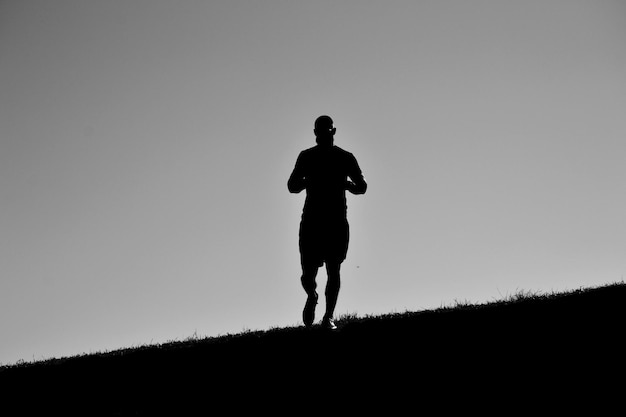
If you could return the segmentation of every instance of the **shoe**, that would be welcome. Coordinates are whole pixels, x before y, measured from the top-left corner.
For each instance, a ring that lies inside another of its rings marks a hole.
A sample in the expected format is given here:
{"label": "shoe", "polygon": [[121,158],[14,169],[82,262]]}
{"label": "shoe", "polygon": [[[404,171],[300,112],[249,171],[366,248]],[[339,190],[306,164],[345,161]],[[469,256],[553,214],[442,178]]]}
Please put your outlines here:
{"label": "shoe", "polygon": [[315,317],[315,309],[317,304],[318,296],[317,292],[313,292],[308,296],[303,312],[303,322],[306,327],[311,327],[314,321]]}
{"label": "shoe", "polygon": [[321,324],[322,328],[326,329],[327,330],[336,330],[337,328],[332,318],[330,317],[324,317]]}

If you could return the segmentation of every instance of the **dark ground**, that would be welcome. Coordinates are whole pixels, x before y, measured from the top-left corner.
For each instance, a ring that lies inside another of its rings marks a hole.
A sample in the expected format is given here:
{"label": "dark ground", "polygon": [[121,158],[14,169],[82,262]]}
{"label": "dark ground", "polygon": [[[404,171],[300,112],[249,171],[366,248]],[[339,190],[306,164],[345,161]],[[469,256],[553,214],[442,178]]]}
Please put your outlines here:
{"label": "dark ground", "polygon": [[164,414],[183,415],[272,413],[297,414],[312,412],[360,414],[448,414],[459,412],[507,414],[533,410],[542,414],[572,410],[582,412],[584,407],[593,407],[595,415],[602,407],[622,407],[626,391],[624,325],[626,314],[626,284],[620,283],[592,289],[485,304],[365,318],[347,318],[339,322],[339,331],[330,332],[319,329],[289,328],[255,332],[55,360],[0,369],[0,415],[62,414],[85,415],[113,415]]}

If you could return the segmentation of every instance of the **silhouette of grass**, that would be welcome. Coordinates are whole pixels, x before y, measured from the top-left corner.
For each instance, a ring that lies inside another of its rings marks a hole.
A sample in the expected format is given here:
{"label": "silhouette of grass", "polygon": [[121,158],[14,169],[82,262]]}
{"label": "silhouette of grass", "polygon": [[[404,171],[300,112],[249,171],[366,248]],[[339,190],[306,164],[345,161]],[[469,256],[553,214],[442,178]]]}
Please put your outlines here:
{"label": "silhouette of grass", "polygon": [[311,329],[296,326],[202,338],[195,334],[185,340],[72,357],[17,364],[0,369],[0,387],[5,404],[19,404],[25,414],[54,410],[67,414],[110,415],[152,414],[168,410],[177,414],[202,414],[206,411],[226,410],[230,414],[284,410],[292,413],[291,404],[298,404],[306,409],[343,410],[352,415],[358,411],[369,412],[380,406],[388,413],[394,406],[399,410],[429,404],[445,411],[467,409],[475,402],[484,406],[500,401],[509,404],[530,401],[556,400],[564,391],[570,396],[583,390],[586,396],[601,386],[604,393],[610,393],[624,365],[623,327],[626,308],[626,285],[621,282],[595,288],[581,289],[562,293],[536,294],[524,291],[484,304],[460,302],[439,309],[361,317],[353,313],[337,318],[339,331],[329,332],[315,326]]}

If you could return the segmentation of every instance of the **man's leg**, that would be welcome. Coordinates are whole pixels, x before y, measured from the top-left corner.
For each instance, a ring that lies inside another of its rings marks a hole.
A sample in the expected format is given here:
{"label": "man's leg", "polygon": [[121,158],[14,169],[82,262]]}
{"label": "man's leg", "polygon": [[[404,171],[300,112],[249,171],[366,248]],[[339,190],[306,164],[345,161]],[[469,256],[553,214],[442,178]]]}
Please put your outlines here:
{"label": "man's leg", "polygon": [[301,279],[302,286],[307,294],[307,300],[303,312],[303,321],[306,327],[310,327],[313,323],[315,318],[315,309],[318,297],[316,290],[317,285],[316,282],[316,278],[318,271],[318,266],[311,266],[303,267],[303,273]]}
{"label": "man's leg", "polygon": [[303,273],[301,279],[302,286],[305,291],[308,294],[314,293],[317,287],[316,281],[316,277],[318,272],[318,267],[314,266],[310,267],[303,267]]}
{"label": "man's leg", "polygon": [[326,310],[324,318],[326,320],[332,320],[333,318],[335,308],[337,301],[340,288],[340,268],[341,264],[337,262],[327,262],[326,267],[328,278],[325,292],[326,300]]}

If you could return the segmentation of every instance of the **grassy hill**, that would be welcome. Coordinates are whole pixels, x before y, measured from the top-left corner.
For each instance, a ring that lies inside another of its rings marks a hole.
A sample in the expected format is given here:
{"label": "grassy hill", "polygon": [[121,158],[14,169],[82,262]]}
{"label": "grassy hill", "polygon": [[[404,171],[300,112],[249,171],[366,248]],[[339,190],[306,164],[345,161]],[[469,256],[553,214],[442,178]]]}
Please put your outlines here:
{"label": "grassy hill", "polygon": [[362,412],[384,411],[386,415],[413,410],[412,414],[434,408],[439,415],[455,411],[488,410],[499,404],[517,410],[524,405],[549,403],[561,411],[583,399],[591,400],[591,393],[605,395],[607,400],[621,397],[624,388],[626,284],[619,283],[600,287],[546,295],[517,295],[505,300],[480,305],[464,304],[449,308],[361,318],[345,317],[338,321],[339,330],[334,332],[298,327],[249,332],[199,340],[192,340],[12,366],[0,369],[0,393],[4,410],[15,409],[26,415],[37,412],[90,415],[150,415],[166,411],[175,415],[296,413],[320,411],[353,415]]}

